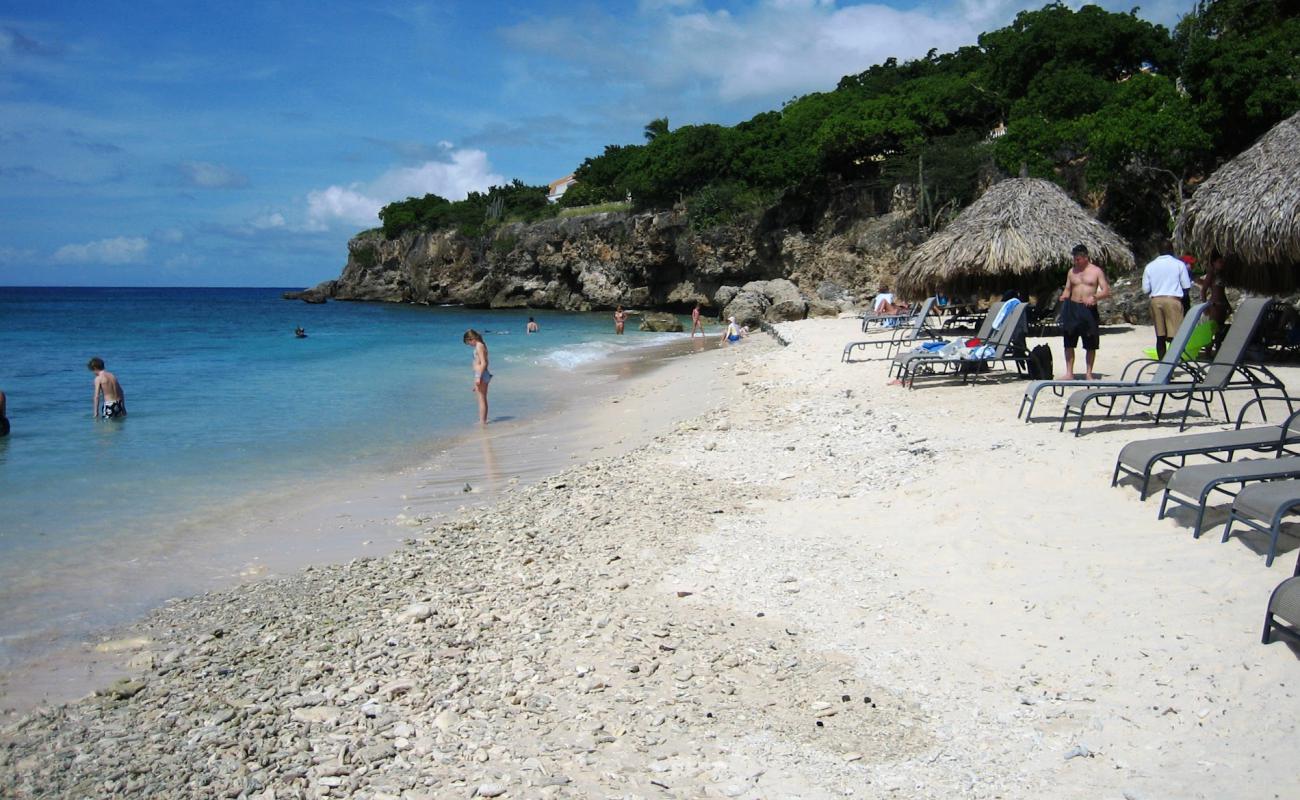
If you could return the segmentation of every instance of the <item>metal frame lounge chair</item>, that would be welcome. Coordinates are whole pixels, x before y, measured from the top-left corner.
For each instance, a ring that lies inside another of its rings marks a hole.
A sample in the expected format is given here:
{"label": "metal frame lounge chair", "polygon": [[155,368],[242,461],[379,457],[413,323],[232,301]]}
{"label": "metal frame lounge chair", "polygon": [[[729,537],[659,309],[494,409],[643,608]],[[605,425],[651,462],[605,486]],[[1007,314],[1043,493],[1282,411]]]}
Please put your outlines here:
{"label": "metal frame lounge chair", "polygon": [[[877,330],[888,330],[894,328],[900,323],[911,320],[920,310],[920,306],[915,306],[909,311],[898,314],[879,314],[869,311],[863,313],[857,316],[861,321],[861,329],[863,333],[868,333],[870,327],[873,323],[877,325]],[[891,322],[896,324],[890,325]]]}
{"label": "metal frame lounge chair", "polygon": [[1288,448],[1300,444],[1300,411],[1292,413],[1281,425],[1242,428],[1247,411],[1258,400],[1251,400],[1239,413],[1235,428],[1230,430],[1178,435],[1133,441],[1124,446],[1118,455],[1111,485],[1116,486],[1122,474],[1140,477],[1142,482],[1140,492],[1141,499],[1146,500],[1151,474],[1158,464],[1167,463],[1177,468],[1185,466],[1188,456],[1205,456],[1219,463],[1231,462],[1239,452],[1271,452],[1276,455],[1297,454]]}
{"label": "metal frame lounge chair", "polygon": [[[1222,542],[1230,540],[1234,523],[1240,523],[1255,530],[1268,534],[1270,539],[1269,549],[1266,555],[1266,567],[1271,567],[1276,555],[1282,519],[1286,516],[1300,510],[1300,480],[1292,479],[1253,484],[1242,489],[1234,500],[1229,518],[1225,527]],[[1300,616],[1287,617],[1300,623]],[[1296,566],[1300,570],[1300,559]]]}
{"label": "metal frame lounge chair", "polygon": [[[850,342],[846,344],[842,353],[841,362],[855,361],[851,357],[852,351],[873,345],[877,348],[887,348],[886,358],[892,358],[905,344],[918,342],[927,339],[939,338],[938,334],[927,326],[927,320],[936,298],[930,297],[922,305],[920,310],[903,325],[889,330],[891,334],[887,339],[882,338],[870,340]],[[859,359],[859,361],[880,360],[875,358]]]}
{"label": "metal frame lounge chair", "polygon": [[[1275,636],[1294,644],[1300,644],[1300,558],[1298,558],[1294,575],[1276,587],[1270,598],[1266,613],[1262,639],[1263,644],[1271,644]],[[1278,617],[1292,624],[1280,621]]]}
{"label": "metal frame lounge chair", "polygon": [[1020,303],[1007,312],[1001,324],[983,344],[994,348],[991,355],[979,357],[962,356],[931,359],[916,359],[906,364],[899,379],[910,388],[915,388],[915,379],[921,375],[942,376],[962,371],[967,382],[979,374],[972,370],[978,365],[1001,364],[1004,368],[1007,361],[1017,361],[1017,372],[1023,369],[1022,365],[1029,355],[1022,345],[1016,343],[1023,341],[1025,321],[1024,316],[1028,304]]}
{"label": "metal frame lounge chair", "polygon": [[1249,483],[1300,478],[1300,456],[1285,456],[1272,459],[1247,459],[1227,463],[1201,464],[1183,467],[1175,471],[1165,489],[1158,516],[1161,520],[1166,516],[1170,505],[1193,506],[1198,509],[1192,537],[1200,538],[1210,495],[1218,491],[1234,497],[1237,493],[1223,487],[1230,485],[1243,485]]}
{"label": "metal frame lounge chair", "polygon": [[[914,360],[926,360],[941,359],[942,357],[937,351],[913,350],[896,354],[890,366],[890,374],[896,377],[901,377]],[[1001,300],[991,305],[974,337],[981,340],[987,340],[992,332],[992,326],[1002,305]]]}
{"label": "metal frame lounge chair", "polygon": [[[1123,387],[1166,384],[1173,380],[1182,356],[1207,304],[1201,302],[1188,310],[1164,357],[1158,360],[1146,358],[1136,359],[1126,364],[1119,379],[1099,380],[1078,379],[1074,380],[1034,380],[1026,387],[1017,416],[1023,416],[1025,422],[1030,422],[1039,392],[1048,388],[1057,396],[1063,396],[1066,389]],[[1150,376],[1143,377],[1149,370]]]}
{"label": "metal frame lounge chair", "polygon": [[1154,415],[1157,425],[1161,420],[1166,400],[1186,398],[1179,430],[1185,430],[1193,401],[1204,404],[1207,416],[1212,417],[1212,400],[1217,395],[1223,405],[1225,419],[1231,419],[1227,407],[1226,392],[1232,390],[1250,390],[1260,399],[1262,389],[1277,389],[1285,395],[1285,386],[1266,366],[1242,364],[1242,359],[1271,300],[1260,298],[1249,298],[1242,301],[1235,315],[1233,324],[1215,356],[1198,380],[1165,384],[1079,390],[1069,395],[1060,423],[1060,430],[1064,429],[1071,416],[1076,417],[1075,436],[1080,435],[1088,404],[1094,401],[1105,408],[1109,417],[1119,399],[1127,399],[1121,418],[1126,419],[1133,402],[1149,409],[1159,399]]}

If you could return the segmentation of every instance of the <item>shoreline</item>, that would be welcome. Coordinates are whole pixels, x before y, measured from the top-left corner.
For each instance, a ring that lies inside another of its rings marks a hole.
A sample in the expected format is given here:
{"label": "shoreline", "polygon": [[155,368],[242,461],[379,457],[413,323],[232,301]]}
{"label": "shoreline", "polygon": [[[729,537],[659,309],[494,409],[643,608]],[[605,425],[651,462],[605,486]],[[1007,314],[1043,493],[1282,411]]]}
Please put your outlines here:
{"label": "shoreline", "polygon": [[[496,422],[486,428],[435,437],[421,456],[409,453],[360,476],[344,475],[302,483],[292,490],[241,498],[218,513],[185,522],[201,534],[196,541],[177,535],[159,552],[146,551],[121,568],[149,571],[124,580],[131,585],[175,585],[178,590],[156,595],[158,600],[128,609],[108,624],[94,624],[76,641],[52,647],[30,646],[0,673],[0,718],[29,710],[46,701],[67,702],[82,696],[100,682],[129,673],[116,634],[181,598],[263,580],[281,579],[309,566],[337,563],[354,557],[391,555],[418,525],[499,501],[506,491],[531,483],[572,463],[574,448],[604,449],[610,431],[587,430],[575,417],[577,398],[553,397],[533,416]],[[597,402],[620,390],[621,382],[640,380],[688,352],[711,348],[713,337],[693,343],[689,340],[646,344],[569,368],[542,365],[530,368],[544,373],[538,380],[570,380],[583,396]]]}
{"label": "shoreline", "polygon": [[[1014,417],[1022,381],[936,382],[913,391],[886,386],[883,363],[839,364],[839,348],[858,331],[853,319],[780,324],[789,346],[740,347],[677,362],[680,410],[708,395],[705,411],[641,426],[644,445],[575,464],[496,503],[433,525],[388,557],[364,558],[176,602],[138,627],[140,675],[78,704],[38,711],[0,733],[0,788],[18,797],[85,787],[138,796],[536,797],[592,796],[1030,798],[1288,796],[1296,786],[1288,749],[1300,705],[1292,650],[1258,643],[1258,627],[1270,588],[1289,574],[1296,541],[1288,536],[1280,564],[1265,570],[1254,537],[1190,539],[1186,514],[1163,520],[1126,485],[1108,486],[1115,452],[1124,442],[1173,430],[1107,424],[1078,439]],[[626,435],[641,409],[664,410],[662,400],[628,385],[598,411]],[[1100,371],[1114,370],[1148,343],[1150,328],[1103,337]],[[1300,382],[1300,368],[1279,367],[1287,380]]]}

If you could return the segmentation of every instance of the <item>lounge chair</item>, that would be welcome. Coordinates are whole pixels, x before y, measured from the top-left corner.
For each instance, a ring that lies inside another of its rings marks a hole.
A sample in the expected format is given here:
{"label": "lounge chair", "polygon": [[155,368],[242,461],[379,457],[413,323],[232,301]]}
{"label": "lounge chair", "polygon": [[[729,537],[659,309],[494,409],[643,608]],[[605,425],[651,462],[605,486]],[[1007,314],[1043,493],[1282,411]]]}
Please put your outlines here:
{"label": "lounge chair", "polygon": [[982,346],[990,348],[989,353],[982,355],[967,354],[933,359],[917,359],[907,364],[899,379],[910,388],[914,388],[916,378],[922,374],[940,376],[959,371],[968,376],[977,375],[976,369],[996,364],[1005,365],[1007,361],[1016,361],[1018,372],[1028,355],[1023,345],[1026,303],[1019,303],[1007,311],[1001,322]]}
{"label": "lounge chair", "polygon": [[[905,344],[913,343],[928,339],[938,338],[938,334],[927,326],[927,321],[936,299],[930,296],[922,305],[916,314],[909,319],[905,325],[890,329],[891,335],[886,339],[882,338],[863,341],[856,341],[846,344],[842,353],[842,362],[854,361],[850,356],[855,349],[867,347],[873,345],[877,348],[887,348],[886,358],[891,358]],[[877,359],[858,359],[862,360],[879,360]]]}
{"label": "lounge chair", "polygon": [[1026,387],[1018,413],[1028,423],[1031,419],[1033,409],[1039,393],[1048,388],[1057,396],[1063,396],[1066,389],[1124,387],[1167,384],[1182,372],[1178,368],[1185,349],[1207,304],[1203,303],[1192,307],[1186,314],[1164,357],[1158,360],[1145,358],[1132,360],[1124,368],[1119,379],[1099,380],[1078,379],[1074,380],[1034,380]]}
{"label": "lounge chair", "polygon": [[1282,582],[1273,592],[1267,608],[1262,640],[1263,644],[1271,644],[1275,635],[1294,644],[1300,644],[1300,558],[1298,558],[1294,576]]}
{"label": "lounge chair", "polygon": [[[1234,500],[1229,518],[1225,527],[1222,541],[1227,542],[1231,536],[1234,523],[1240,523],[1248,527],[1268,534],[1271,539],[1266,557],[1266,566],[1270,567],[1275,559],[1282,519],[1300,509],[1300,480],[1292,479],[1253,484],[1242,489]],[[1300,623],[1300,617],[1292,616],[1288,618]],[[1296,565],[1300,569],[1300,559]]]}
{"label": "lounge chair", "polygon": [[[890,367],[891,374],[900,378],[910,367],[913,363],[919,360],[931,360],[944,358],[938,351],[926,350],[910,350],[895,355]],[[999,301],[991,305],[974,337],[983,341],[988,339],[992,332],[992,326],[1003,303]],[[964,337],[956,341],[966,341]],[[954,342],[944,342],[945,346]]]}
{"label": "lounge chair", "polygon": [[1300,412],[1293,413],[1280,425],[1242,428],[1247,409],[1256,401],[1252,400],[1239,413],[1235,429],[1146,439],[1131,442],[1122,448],[1117,459],[1111,486],[1117,485],[1121,474],[1140,477],[1142,482],[1140,492],[1141,499],[1146,499],[1151,475],[1157,465],[1167,463],[1177,467],[1185,466],[1188,456],[1204,456],[1221,463],[1232,461],[1239,452],[1270,452],[1279,456],[1294,453],[1290,448],[1300,444]]}
{"label": "lounge chair", "polygon": [[1095,401],[1106,409],[1108,417],[1118,399],[1128,400],[1121,418],[1127,418],[1129,409],[1135,400],[1148,409],[1158,399],[1154,422],[1160,423],[1166,400],[1170,398],[1187,398],[1179,430],[1185,429],[1193,402],[1204,403],[1207,416],[1212,416],[1212,402],[1216,394],[1222,403],[1225,417],[1229,418],[1225,393],[1230,390],[1250,390],[1260,399],[1262,389],[1275,389],[1285,393],[1285,386],[1273,373],[1263,366],[1242,364],[1242,359],[1266,310],[1272,301],[1261,298],[1247,298],[1242,301],[1234,317],[1234,322],[1215,356],[1198,379],[1165,384],[1077,390],[1068,397],[1059,428],[1064,429],[1071,416],[1076,417],[1075,434],[1079,436],[1088,404]]}
{"label": "lounge chair", "polygon": [[906,312],[894,314],[882,314],[869,311],[857,316],[861,319],[861,329],[863,333],[868,333],[871,325],[876,325],[879,330],[891,329],[912,319],[920,310],[920,306],[915,306]]}
{"label": "lounge chair", "polygon": [[1231,495],[1236,493],[1224,487],[1264,481],[1286,480],[1300,478],[1300,456],[1285,456],[1271,459],[1248,459],[1227,463],[1201,464],[1183,467],[1175,471],[1165,489],[1158,517],[1164,519],[1171,504],[1198,508],[1193,530],[1194,539],[1200,537],[1210,495],[1216,491]]}

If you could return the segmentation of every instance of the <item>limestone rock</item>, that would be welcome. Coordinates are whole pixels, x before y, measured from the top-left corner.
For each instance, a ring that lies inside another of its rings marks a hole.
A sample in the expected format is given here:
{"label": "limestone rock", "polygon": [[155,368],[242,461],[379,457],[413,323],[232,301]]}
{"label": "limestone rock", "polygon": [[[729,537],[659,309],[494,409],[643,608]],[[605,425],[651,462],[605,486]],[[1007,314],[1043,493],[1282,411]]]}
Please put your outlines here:
{"label": "limestone rock", "polygon": [[724,320],[734,317],[739,325],[756,326],[764,319],[764,315],[771,303],[764,294],[754,291],[741,290],[723,309],[722,316]]}
{"label": "limestone rock", "polygon": [[770,304],[764,314],[764,320],[772,322],[792,321],[802,319],[807,315],[807,304],[797,287],[787,279],[776,279],[767,282],[765,292]]}
{"label": "limestone rock", "polygon": [[656,332],[683,332],[684,328],[682,323],[676,315],[664,312],[648,312],[643,315],[638,330]]}

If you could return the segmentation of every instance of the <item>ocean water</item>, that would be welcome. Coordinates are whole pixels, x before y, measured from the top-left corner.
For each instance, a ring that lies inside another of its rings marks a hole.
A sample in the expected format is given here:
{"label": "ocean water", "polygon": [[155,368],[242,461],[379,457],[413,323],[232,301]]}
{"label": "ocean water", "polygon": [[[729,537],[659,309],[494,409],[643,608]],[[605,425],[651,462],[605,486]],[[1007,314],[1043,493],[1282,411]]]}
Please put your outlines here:
{"label": "ocean water", "polygon": [[[184,520],[219,515],[225,505],[307,483],[391,471],[427,458],[445,438],[476,426],[470,349],[460,339],[468,326],[483,331],[492,357],[491,418],[497,424],[543,413],[565,389],[565,371],[634,347],[662,342],[666,336],[634,333],[615,338],[608,314],[502,311],[354,303],[306,304],[281,300],[277,289],[168,289],[0,288],[0,390],[7,394],[12,433],[0,440],[0,668],[33,639],[82,634],[107,615],[89,599],[57,589],[103,568],[107,574],[148,548],[165,548]],[[91,419],[92,378],[85,365],[90,356],[100,356],[124,387],[129,415],[121,422]],[[542,325],[540,334],[524,335],[530,313]],[[305,327],[307,339],[294,338],[295,326]]]}

